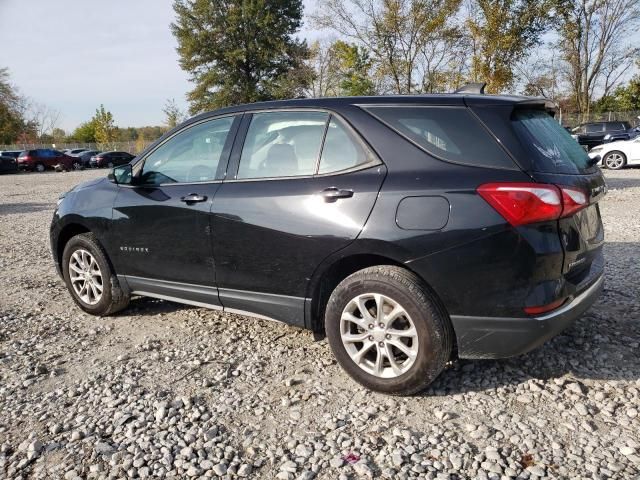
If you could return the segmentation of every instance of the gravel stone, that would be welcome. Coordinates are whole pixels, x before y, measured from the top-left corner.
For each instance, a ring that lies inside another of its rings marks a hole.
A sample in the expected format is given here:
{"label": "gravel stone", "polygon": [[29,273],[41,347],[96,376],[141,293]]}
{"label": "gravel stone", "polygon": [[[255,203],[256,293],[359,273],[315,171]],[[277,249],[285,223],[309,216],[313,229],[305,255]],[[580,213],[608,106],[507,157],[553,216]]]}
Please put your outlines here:
{"label": "gravel stone", "polygon": [[113,317],[97,318],[83,313],[72,301],[52,264],[48,243],[49,224],[58,196],[83,181],[104,177],[106,170],[0,176],[0,342],[0,479],[53,478],[99,480],[127,478],[276,478],[280,480],[437,479],[636,478],[640,468],[638,406],[640,402],[640,263],[635,260],[640,250],[640,168],[605,172],[609,190],[600,205],[605,228],[605,291],[591,309],[560,335],[526,355],[514,359],[452,362],[437,381],[420,396],[394,397],[369,392],[352,381],[336,364],[326,341],[314,342],[311,333],[268,321],[146,298],[133,298],[129,308]]}

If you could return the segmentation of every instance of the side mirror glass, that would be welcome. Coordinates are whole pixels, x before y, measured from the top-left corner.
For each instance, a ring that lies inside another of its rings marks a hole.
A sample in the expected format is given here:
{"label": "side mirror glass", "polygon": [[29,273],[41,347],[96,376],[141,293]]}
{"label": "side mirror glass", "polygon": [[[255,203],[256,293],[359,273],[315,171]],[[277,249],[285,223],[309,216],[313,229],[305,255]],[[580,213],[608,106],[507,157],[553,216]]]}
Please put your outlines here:
{"label": "side mirror glass", "polygon": [[132,184],[133,176],[132,167],[129,163],[124,165],[118,166],[113,168],[108,175],[108,179],[112,182],[116,184],[128,185]]}

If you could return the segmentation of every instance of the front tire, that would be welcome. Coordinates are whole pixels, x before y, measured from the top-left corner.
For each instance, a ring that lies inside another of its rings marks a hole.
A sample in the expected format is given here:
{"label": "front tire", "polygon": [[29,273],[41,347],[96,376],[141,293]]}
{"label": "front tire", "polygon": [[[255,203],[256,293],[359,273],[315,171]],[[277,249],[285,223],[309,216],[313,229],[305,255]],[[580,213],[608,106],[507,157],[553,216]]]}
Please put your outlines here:
{"label": "front tire", "polygon": [[111,267],[106,254],[93,233],[84,233],[71,238],[65,246],[62,258],[62,265],[63,275],[67,288],[76,304],[84,311],[93,315],[102,316],[107,316],[125,308],[129,303],[130,295],[121,288],[117,278]]}
{"label": "front tire", "polygon": [[329,343],[338,362],[354,380],[371,390],[396,395],[411,395],[424,389],[441,373],[450,357],[452,349],[453,335],[449,319],[434,296],[416,275],[400,267],[384,265],[363,269],[349,276],[335,288],[327,305],[325,317],[325,329]]}
{"label": "front tire", "polygon": [[603,162],[605,166],[609,169],[614,170],[619,170],[625,167],[627,162],[626,155],[619,151],[611,151],[604,156]]}

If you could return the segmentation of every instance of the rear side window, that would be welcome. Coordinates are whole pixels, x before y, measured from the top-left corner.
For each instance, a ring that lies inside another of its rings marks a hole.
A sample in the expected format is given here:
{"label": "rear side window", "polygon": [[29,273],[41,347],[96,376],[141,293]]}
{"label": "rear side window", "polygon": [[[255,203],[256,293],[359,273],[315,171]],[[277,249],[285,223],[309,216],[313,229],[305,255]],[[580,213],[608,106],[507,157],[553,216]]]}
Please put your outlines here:
{"label": "rear side window", "polygon": [[586,127],[586,133],[599,133],[603,131],[603,129],[604,125],[600,123],[596,124],[587,124]]}
{"label": "rear side window", "polygon": [[305,176],[314,175],[329,114],[324,112],[310,111],[285,112],[270,112],[253,114],[243,147],[237,177],[239,179]]}
{"label": "rear side window", "polygon": [[366,110],[408,139],[437,158],[457,163],[479,166],[506,168],[513,169],[516,165],[490,134],[466,107],[426,107],[420,106],[394,107],[373,106],[365,108]]}
{"label": "rear side window", "polygon": [[522,144],[532,155],[534,170],[543,173],[555,173],[576,174],[581,173],[589,167],[589,158],[585,151],[557,121],[545,111],[524,109],[525,110],[515,110],[512,116],[512,123],[517,136]]}
{"label": "rear side window", "polygon": [[322,151],[318,173],[320,174],[336,172],[356,167],[369,162],[374,159],[371,155],[362,145],[345,125],[335,117],[332,116],[328,126]]}

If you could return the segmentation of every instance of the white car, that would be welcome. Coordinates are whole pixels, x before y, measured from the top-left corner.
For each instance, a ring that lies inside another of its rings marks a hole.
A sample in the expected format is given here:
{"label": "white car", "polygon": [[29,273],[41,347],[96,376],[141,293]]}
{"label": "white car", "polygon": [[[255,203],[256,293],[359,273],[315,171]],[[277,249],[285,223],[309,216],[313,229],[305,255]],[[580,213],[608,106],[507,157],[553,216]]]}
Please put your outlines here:
{"label": "white car", "polygon": [[602,165],[610,169],[615,170],[621,169],[628,165],[640,165],[640,136],[627,140],[622,140],[604,144],[594,147],[588,152],[589,157],[593,159],[597,156],[600,156]]}

